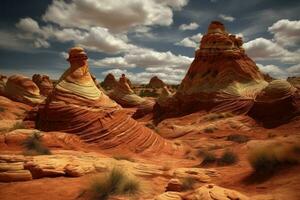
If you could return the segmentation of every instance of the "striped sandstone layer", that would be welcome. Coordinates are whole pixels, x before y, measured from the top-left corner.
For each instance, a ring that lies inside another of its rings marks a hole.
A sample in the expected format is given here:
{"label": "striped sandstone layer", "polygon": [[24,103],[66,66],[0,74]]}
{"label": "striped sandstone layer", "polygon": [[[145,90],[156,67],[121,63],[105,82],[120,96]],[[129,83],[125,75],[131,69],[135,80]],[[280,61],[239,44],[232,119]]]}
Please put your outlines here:
{"label": "striped sandstone layer", "polygon": [[89,72],[87,65],[76,68],[70,67],[61,77],[53,92],[48,98],[45,105],[40,107],[37,123],[38,128],[45,131],[59,131],[69,133],[73,133],[77,135],[84,141],[88,143],[95,144],[101,149],[113,149],[120,148],[134,152],[152,152],[160,153],[162,152],[175,153],[176,150],[171,142],[164,139],[149,129],[141,125],[130,117],[126,113],[116,102],[112,100],[96,87]]}

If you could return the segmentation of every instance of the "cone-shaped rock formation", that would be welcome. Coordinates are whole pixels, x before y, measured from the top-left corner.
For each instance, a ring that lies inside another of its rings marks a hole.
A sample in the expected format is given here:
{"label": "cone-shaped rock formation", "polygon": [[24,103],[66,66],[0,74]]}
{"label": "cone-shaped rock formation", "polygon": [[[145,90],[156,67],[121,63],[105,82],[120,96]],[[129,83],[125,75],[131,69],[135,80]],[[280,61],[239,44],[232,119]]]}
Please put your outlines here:
{"label": "cone-shaped rock formation", "polygon": [[113,74],[109,73],[105,78],[102,84],[103,88],[108,90],[112,89],[117,85],[117,81],[114,76]]}
{"label": "cone-shaped rock formation", "polygon": [[37,122],[37,126],[42,130],[47,131],[60,131],[69,133],[73,133],[77,135],[86,142],[95,144],[102,149],[121,148],[136,152],[148,151],[155,152],[174,152],[173,145],[149,129],[141,125],[136,121],[131,118],[126,113],[117,103],[112,100],[97,88],[89,72],[86,55],[82,48],[76,47],[69,50],[69,59],[71,66],[61,77],[53,91],[46,101],[46,105],[40,106]]}
{"label": "cone-shaped rock formation", "polygon": [[156,76],[155,76],[151,78],[149,82],[148,87],[155,88],[162,88],[167,85],[160,79]]}
{"label": "cone-shaped rock formation", "polygon": [[[223,24],[214,20],[209,26],[206,34],[202,37],[200,47],[195,53],[195,58],[190,67],[186,75],[182,81],[176,94],[172,97],[168,98],[163,101],[159,101],[155,107],[155,115],[158,116],[167,113],[165,117],[178,114],[189,113],[201,110],[206,110],[210,112],[232,112],[238,114],[245,114],[250,112],[258,119],[267,119],[268,117],[262,117],[260,114],[256,115],[262,107],[258,108],[261,101],[270,105],[270,109],[275,106],[271,115],[275,114],[280,115],[281,111],[276,109],[275,104],[271,105],[270,102],[276,102],[280,99],[287,99],[289,96],[292,100],[288,104],[294,111],[288,111],[290,119],[295,113],[299,113],[296,101],[298,101],[297,92],[285,83],[274,81],[269,84],[265,79],[265,77],[259,70],[254,61],[249,58],[242,47],[243,42],[241,38],[227,33]],[[267,108],[264,113],[269,113]]]}
{"label": "cone-shaped rock formation", "polygon": [[122,106],[125,107],[137,107],[142,105],[145,109],[152,111],[152,110],[154,103],[154,102],[141,97],[134,93],[134,92],[131,88],[129,82],[128,84],[128,80],[124,74],[122,74],[122,75],[119,80],[119,81],[114,89],[109,95],[110,97]]}

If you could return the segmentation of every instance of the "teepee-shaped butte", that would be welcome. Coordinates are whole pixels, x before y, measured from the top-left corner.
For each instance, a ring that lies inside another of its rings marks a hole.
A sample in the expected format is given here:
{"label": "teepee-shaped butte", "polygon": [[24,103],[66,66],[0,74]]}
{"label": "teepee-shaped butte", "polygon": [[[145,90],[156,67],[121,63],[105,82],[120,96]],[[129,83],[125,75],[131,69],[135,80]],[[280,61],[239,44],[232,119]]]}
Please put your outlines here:
{"label": "teepee-shaped butte", "polygon": [[200,47],[195,53],[195,58],[175,95],[162,101],[158,101],[154,108],[155,115],[158,119],[164,117],[180,115],[184,113],[190,113],[202,110],[209,112],[230,112],[238,114],[247,114],[260,121],[266,126],[275,126],[287,121],[300,114],[300,92],[285,80],[280,81],[274,80],[269,83],[265,80],[266,76],[261,73],[253,60],[246,55],[245,51],[242,47],[243,42],[241,38],[227,33],[223,24],[214,20],[209,26],[206,34],[202,37]]}
{"label": "teepee-shaped butte", "polygon": [[44,105],[40,105],[37,122],[37,127],[44,131],[58,131],[76,134],[84,141],[92,144],[101,149],[122,149],[123,152],[129,151],[138,152],[151,152],[180,153],[179,148],[174,148],[173,144],[131,118],[116,102],[112,100],[97,88],[89,72],[87,61],[87,56],[82,48],[76,47],[69,50],[69,61],[71,64],[70,68],[61,76],[52,93],[48,97]]}
{"label": "teepee-shaped butte", "polygon": [[203,94],[227,94],[246,98],[248,97],[252,98],[263,88],[267,85],[263,75],[259,70],[254,61],[249,58],[242,47],[243,42],[241,38],[227,33],[223,24],[214,20],[209,26],[207,33],[202,37],[200,47],[195,54],[195,58],[181,84],[178,92],[186,95]]}

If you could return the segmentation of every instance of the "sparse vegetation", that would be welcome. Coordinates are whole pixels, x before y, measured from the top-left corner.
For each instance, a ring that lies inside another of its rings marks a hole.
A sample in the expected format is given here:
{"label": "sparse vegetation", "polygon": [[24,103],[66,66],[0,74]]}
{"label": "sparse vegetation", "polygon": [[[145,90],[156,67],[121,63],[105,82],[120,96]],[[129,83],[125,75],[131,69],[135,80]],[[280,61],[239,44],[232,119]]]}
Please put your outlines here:
{"label": "sparse vegetation", "polygon": [[198,182],[197,181],[195,178],[191,177],[185,177],[182,181],[182,190],[185,191],[192,189],[193,189],[194,185]]}
{"label": "sparse vegetation", "polygon": [[22,144],[25,149],[25,154],[28,155],[47,155],[51,154],[50,150],[45,146],[44,145],[41,140],[42,136],[39,132],[35,132],[30,136],[28,136]]}
{"label": "sparse vegetation", "polygon": [[238,156],[233,152],[229,150],[226,150],[218,160],[218,164],[221,165],[228,165],[236,163],[238,160]]}
{"label": "sparse vegetation", "polygon": [[211,113],[205,116],[204,119],[204,120],[209,121],[213,121],[226,118],[227,118],[235,116],[233,114],[228,112],[223,112],[225,113]]}
{"label": "sparse vegetation", "polygon": [[117,160],[126,160],[131,162],[135,162],[135,160],[129,156],[125,155],[114,155],[113,158]]}
{"label": "sparse vegetation", "polygon": [[232,141],[238,143],[245,143],[249,141],[250,139],[248,136],[244,135],[237,134],[234,134],[227,136],[227,140],[230,141]]}
{"label": "sparse vegetation", "polygon": [[249,161],[256,174],[261,175],[270,175],[272,174],[279,169],[284,166],[286,166],[300,163],[300,145],[278,145],[277,143],[277,145],[258,147],[250,152],[248,158]]}
{"label": "sparse vegetation", "polygon": [[128,195],[133,195],[138,194],[141,188],[140,189],[140,184],[137,180],[128,178],[124,173],[124,172],[117,168],[113,168],[109,174],[107,176],[103,178],[99,178],[95,179],[93,183],[91,184],[90,189],[92,195],[92,199],[95,200],[106,200],[112,195],[119,195],[123,194]]}
{"label": "sparse vegetation", "polygon": [[201,165],[206,165],[214,163],[217,161],[217,158],[215,154],[211,152],[203,150],[199,150],[198,152],[198,156],[202,156],[203,157],[203,161],[202,161]]}

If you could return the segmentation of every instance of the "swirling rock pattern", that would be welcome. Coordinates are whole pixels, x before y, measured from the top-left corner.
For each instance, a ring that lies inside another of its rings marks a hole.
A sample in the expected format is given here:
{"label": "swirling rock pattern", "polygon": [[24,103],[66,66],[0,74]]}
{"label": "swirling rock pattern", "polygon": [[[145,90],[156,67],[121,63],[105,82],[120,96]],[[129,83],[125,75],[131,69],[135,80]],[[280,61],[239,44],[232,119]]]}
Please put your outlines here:
{"label": "swirling rock pattern", "polygon": [[[159,119],[163,115],[165,117],[192,113],[201,110],[218,113],[227,112],[231,112],[237,114],[245,114],[249,113],[257,119],[264,120],[269,117],[261,117],[259,113],[269,113],[267,116],[288,114],[288,120],[295,115],[295,110],[299,115],[299,100],[298,93],[285,82],[275,80],[268,83],[265,75],[261,73],[253,60],[247,56],[242,46],[243,42],[241,38],[227,33],[223,24],[214,20],[209,26],[207,33],[202,37],[200,47],[195,53],[195,58],[191,65],[178,90],[174,96],[158,101],[154,108],[155,117]],[[283,113],[280,111],[273,113],[273,108],[277,109],[278,104],[274,104],[269,102],[277,102],[281,99],[287,99],[289,96],[292,100],[288,102],[279,104],[284,108],[289,108]],[[265,103],[260,106],[261,101]],[[270,105],[267,107],[263,106]]]}
{"label": "swirling rock pattern", "polygon": [[141,117],[151,112],[152,112],[155,102],[154,101],[149,99],[143,98],[135,94],[134,92],[131,88],[127,78],[126,78],[124,74],[123,74],[113,91],[109,94],[110,97],[123,107],[127,108],[130,107],[136,107],[137,109],[136,113],[133,115],[136,117]]}
{"label": "swirling rock pattern", "polygon": [[27,77],[20,75],[14,75],[9,77],[5,85],[4,94],[9,98],[15,101],[16,101],[31,105],[36,105],[41,103],[44,99],[45,98],[40,95],[40,91],[38,87],[32,80]]}
{"label": "swirling rock pattern", "polygon": [[101,149],[122,148],[135,152],[151,151],[152,152],[166,152],[173,153],[176,151],[171,142],[167,141],[149,129],[141,125],[130,117],[126,113],[116,102],[112,100],[97,88],[94,83],[88,70],[87,63],[78,67],[70,67],[62,76],[54,89],[53,93],[48,98],[45,104],[40,107],[37,125],[41,130],[50,131],[59,131],[76,134],[83,140],[88,143],[97,144]]}
{"label": "swirling rock pattern", "polygon": [[294,117],[300,114],[300,95],[298,90],[287,81],[283,80],[274,80],[267,85],[256,97],[254,101],[255,101],[253,106],[249,113],[252,117],[260,121],[267,127],[273,127],[282,124],[286,123]]}

